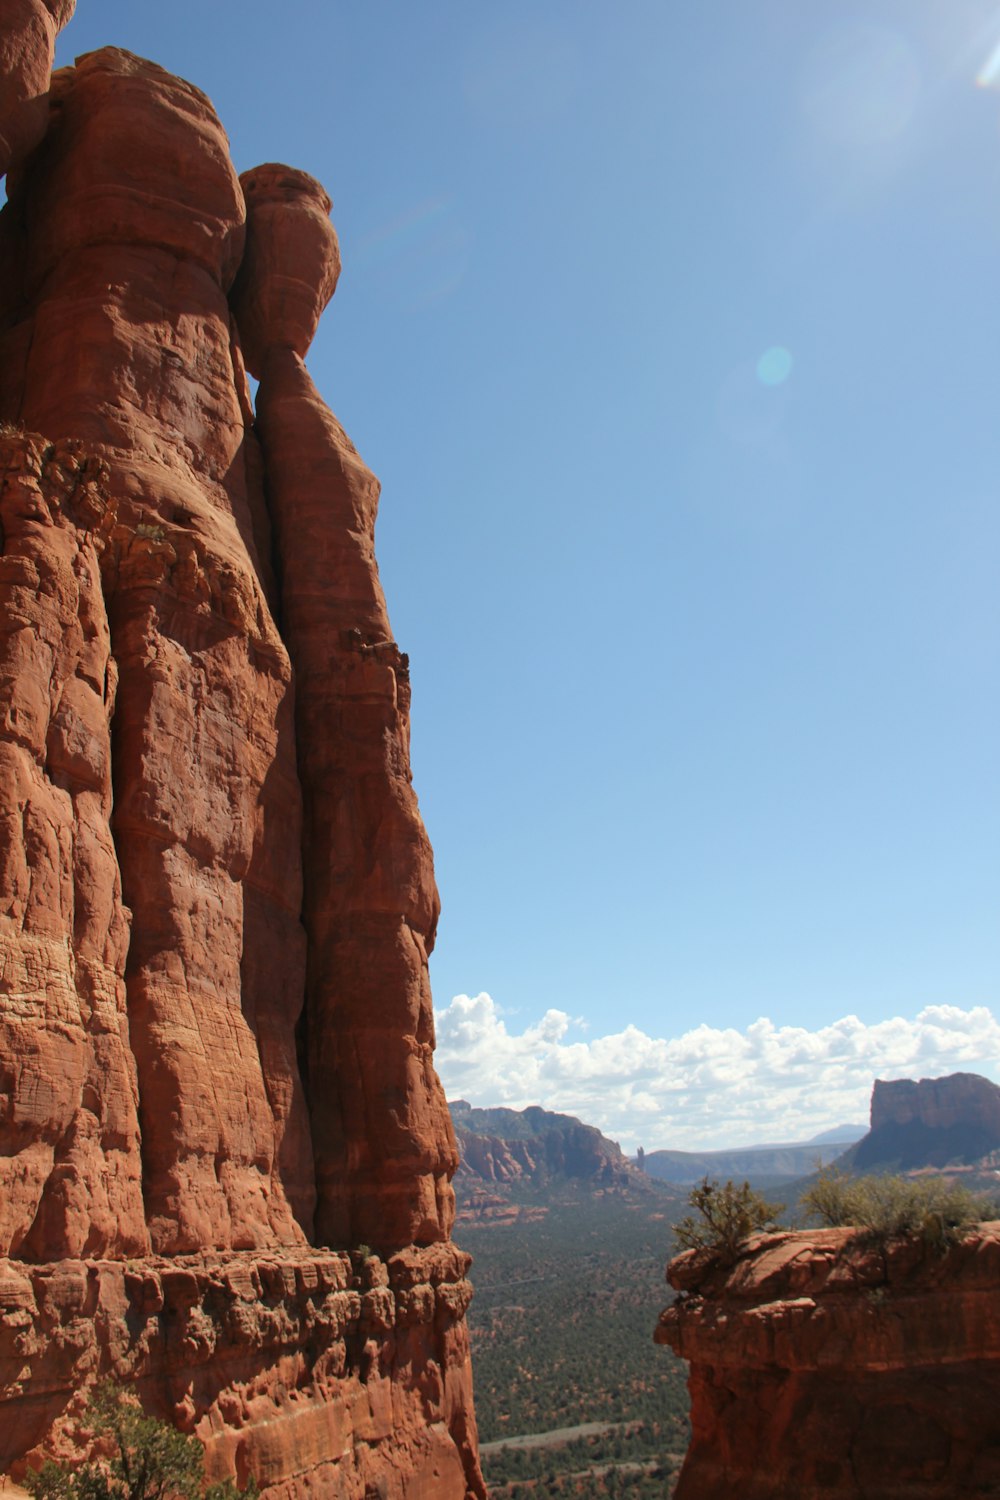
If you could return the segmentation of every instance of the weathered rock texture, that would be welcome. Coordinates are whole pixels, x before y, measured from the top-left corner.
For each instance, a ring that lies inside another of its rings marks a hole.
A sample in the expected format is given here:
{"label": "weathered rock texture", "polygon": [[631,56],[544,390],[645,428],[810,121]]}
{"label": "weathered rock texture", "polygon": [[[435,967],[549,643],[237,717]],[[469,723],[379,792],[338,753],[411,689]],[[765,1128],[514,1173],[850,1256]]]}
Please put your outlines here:
{"label": "weathered rock texture", "polygon": [[943,1254],[917,1239],[873,1246],[856,1230],[836,1229],[757,1236],[734,1266],[726,1267],[712,1251],[690,1251],[671,1262],[667,1277],[680,1296],[662,1315],[655,1337],[690,1362],[692,1440],[675,1495],[682,1500],[934,1500],[1000,1492],[1000,1432],[995,1398],[1000,1378],[1000,1223],[982,1226]]}
{"label": "weathered rock texture", "polygon": [[0,28],[0,176],[21,160],[43,139],[49,119],[48,91],[56,36],[75,11],[75,0],[4,0],[4,10]]}
{"label": "weathered rock texture", "polygon": [[540,1186],[572,1179],[599,1188],[624,1188],[649,1189],[643,1175],[622,1153],[618,1144],[576,1118],[532,1106],[520,1112],[503,1108],[479,1109],[460,1099],[449,1105],[461,1151],[460,1181],[467,1187],[483,1183],[523,1183]]}
{"label": "weathered rock texture", "polygon": [[476,1462],[465,1313],[471,1294],[467,1256],[448,1245],[400,1250],[385,1261],[357,1252],[248,1252],[132,1262],[69,1259],[47,1267],[0,1260],[0,1389],[17,1421],[0,1424],[0,1468],[50,1452],[71,1461],[91,1448],[84,1401],[77,1395],[66,1405],[64,1391],[100,1367],[137,1388],[147,1409],[203,1439],[209,1476],[255,1476],[270,1494],[383,1495],[388,1497],[462,1495]]}
{"label": "weathered rock texture", "polygon": [[[217,1468],[251,1467],[274,1492],[458,1494],[479,1489],[457,1252],[449,1248],[455,1141],[435,1071],[427,966],[438,910],[430,850],[409,780],[407,661],[392,639],[371,546],[378,489],[301,365],[340,268],[327,197],[305,174],[270,165],[238,182],[221,125],[201,92],[131,54],[107,48],[54,75],[42,143],[17,135],[0,236],[0,680],[0,1249],[18,1291],[0,1334],[5,1415],[3,1462],[23,1462],[52,1429],[65,1444],[72,1388],[106,1369],[139,1375],[144,1391],[191,1389],[174,1414],[210,1438]],[[425,1269],[434,1291],[379,1294],[383,1321],[316,1312],[310,1243],[349,1249],[363,1242]],[[279,1251],[305,1270],[294,1308],[262,1313],[279,1294],[246,1268]],[[152,1289],[168,1257],[184,1257],[185,1334],[173,1343],[177,1300]],[[261,379],[259,441],[241,353],[240,320]],[[17,3],[0,20],[8,62],[26,23]],[[242,1276],[232,1307],[216,1287]]]}

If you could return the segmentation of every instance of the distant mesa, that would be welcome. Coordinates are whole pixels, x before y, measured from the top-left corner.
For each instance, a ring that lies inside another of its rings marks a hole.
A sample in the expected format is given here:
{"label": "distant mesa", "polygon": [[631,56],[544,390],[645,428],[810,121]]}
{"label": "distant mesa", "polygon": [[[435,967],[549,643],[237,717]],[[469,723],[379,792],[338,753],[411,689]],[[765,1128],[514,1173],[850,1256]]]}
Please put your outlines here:
{"label": "distant mesa", "polygon": [[755,1146],[725,1151],[693,1152],[662,1150],[645,1152],[644,1168],[652,1177],[686,1187],[704,1178],[748,1180],[754,1187],[775,1187],[807,1177],[820,1167],[835,1164],[852,1173],[953,1168],[991,1170],[1000,1164],[1000,1086],[977,1074],[958,1073],[937,1079],[874,1081],[869,1128],[845,1125],[820,1133],[807,1142]]}
{"label": "distant mesa", "polygon": [[1000,1087],[982,1076],[970,1073],[957,1073],[936,1079],[875,1081],[871,1105],[871,1128],[844,1160],[855,1171],[987,1166],[991,1155],[1000,1152]]}

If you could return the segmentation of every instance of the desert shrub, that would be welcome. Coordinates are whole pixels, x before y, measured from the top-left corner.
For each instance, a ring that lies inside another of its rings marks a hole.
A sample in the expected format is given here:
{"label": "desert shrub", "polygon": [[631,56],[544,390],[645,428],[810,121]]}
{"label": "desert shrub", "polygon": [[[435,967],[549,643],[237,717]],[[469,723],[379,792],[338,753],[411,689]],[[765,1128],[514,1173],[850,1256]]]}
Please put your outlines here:
{"label": "desert shrub", "polygon": [[[106,1462],[90,1462],[71,1472],[51,1461],[26,1476],[25,1486],[36,1500],[233,1500],[240,1493],[230,1480],[205,1489],[203,1470],[204,1451],[196,1438],[182,1434],[167,1423],[144,1413],[135,1394],[108,1380],[95,1388],[88,1410],[89,1424],[97,1436],[110,1440],[111,1454]],[[254,1500],[258,1490],[252,1479],[245,1493]]]}
{"label": "desert shrub", "polygon": [[961,1185],[939,1177],[910,1178],[897,1175],[875,1175],[853,1178],[839,1169],[822,1170],[800,1200],[801,1207],[825,1225],[855,1227],[878,1239],[919,1235],[928,1243],[944,1245],[956,1241],[972,1224],[994,1215],[995,1205]]}
{"label": "desert shrub", "polygon": [[742,1242],[754,1231],[777,1228],[777,1218],[785,1205],[768,1201],[745,1181],[739,1187],[730,1180],[723,1185],[706,1178],[689,1193],[688,1204],[696,1211],[672,1225],[676,1242],[683,1249],[711,1247],[721,1252],[729,1259],[735,1260]]}

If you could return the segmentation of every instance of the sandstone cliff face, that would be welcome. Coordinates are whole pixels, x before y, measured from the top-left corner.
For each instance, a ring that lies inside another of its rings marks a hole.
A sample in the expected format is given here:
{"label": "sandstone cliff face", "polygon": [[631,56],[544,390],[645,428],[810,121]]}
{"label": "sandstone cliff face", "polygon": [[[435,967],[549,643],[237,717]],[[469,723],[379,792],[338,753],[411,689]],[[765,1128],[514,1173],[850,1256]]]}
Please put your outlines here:
{"label": "sandstone cliff face", "polygon": [[670,1263],[668,1278],[680,1296],[662,1315],[655,1337],[690,1362],[692,1440],[677,1488],[677,1500],[787,1500],[790,1496],[832,1500],[946,1500],[959,1495],[994,1494],[1000,1489],[1000,1446],[995,1397],[1000,1371],[1000,1225],[991,1223],[941,1254],[915,1239],[873,1247],[855,1230],[835,1229],[756,1236],[735,1265],[726,1268],[712,1252],[690,1251]]}
{"label": "sandstone cliff face", "polygon": [[0,991],[0,1253],[34,1259],[114,1250],[137,1255],[149,1247],[142,1202],[135,1062],[129,1046],[124,979],[129,923],[109,821],[111,808],[111,724],[117,680],[99,568],[114,521],[103,465],[74,446],[0,437],[0,676],[4,710],[0,730],[0,893],[3,909]]}
{"label": "sandstone cliff face", "polygon": [[[301,362],[340,268],[324,190],[303,174],[272,165],[237,181],[221,125],[201,92],[133,55],[107,48],[54,75],[42,128],[7,125],[36,81],[0,90],[0,119],[14,163],[0,226],[0,676],[0,903],[0,1249],[13,1299],[0,1313],[0,1388],[14,1418],[0,1463],[20,1463],[44,1441],[72,1445],[74,1385],[108,1368],[138,1377],[148,1391],[199,1363],[195,1392],[173,1414],[211,1439],[220,1472],[240,1468],[289,1497],[320,1481],[336,1493],[455,1494],[480,1490],[462,1309],[463,1259],[443,1243],[427,1296],[382,1296],[381,1322],[320,1315],[309,1268],[301,1307],[276,1321],[307,1328],[292,1357],[254,1301],[271,1298],[267,1273],[224,1314],[215,1287],[266,1253],[315,1268],[313,1245],[374,1245],[391,1259],[448,1240],[455,1141],[433,1065],[427,961],[438,913],[431,856],[409,780],[407,661],[392,640],[371,544],[379,488],[314,388]],[[188,1331],[177,1346],[167,1335],[172,1302],[152,1285],[184,1257]],[[17,5],[0,21],[0,66],[11,63],[27,24]],[[240,325],[261,380],[259,422],[250,408]],[[395,1424],[354,1411],[392,1399]],[[295,1419],[281,1390],[326,1415]],[[310,1433],[304,1463],[296,1442],[263,1430]],[[249,1444],[218,1435],[249,1425],[260,1432]],[[47,43],[73,7],[53,5]]]}

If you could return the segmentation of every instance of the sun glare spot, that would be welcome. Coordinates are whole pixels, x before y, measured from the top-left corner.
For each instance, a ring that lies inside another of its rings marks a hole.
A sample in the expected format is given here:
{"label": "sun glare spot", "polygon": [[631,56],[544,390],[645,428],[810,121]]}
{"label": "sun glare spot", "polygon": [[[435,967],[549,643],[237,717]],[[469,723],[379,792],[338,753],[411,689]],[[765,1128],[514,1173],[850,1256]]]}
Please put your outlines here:
{"label": "sun glare spot", "polygon": [[981,88],[988,89],[1000,89],[1000,42],[998,42],[976,77],[976,85]]}
{"label": "sun glare spot", "polygon": [[773,387],[784,384],[790,376],[794,360],[789,350],[782,346],[773,346],[766,349],[757,362],[756,371],[758,380],[764,385]]}
{"label": "sun glare spot", "polygon": [[801,97],[806,114],[820,135],[841,146],[869,148],[898,138],[910,123],[917,108],[922,83],[919,59],[906,36],[892,28],[862,20],[842,21],[821,32],[809,56],[801,80]]}

